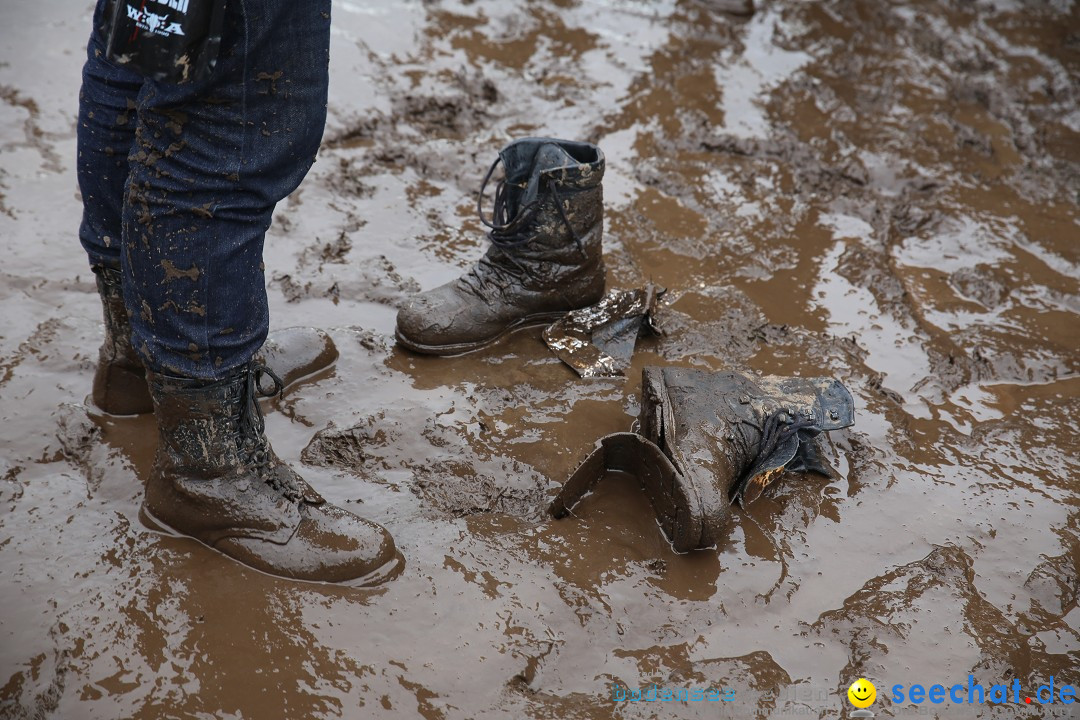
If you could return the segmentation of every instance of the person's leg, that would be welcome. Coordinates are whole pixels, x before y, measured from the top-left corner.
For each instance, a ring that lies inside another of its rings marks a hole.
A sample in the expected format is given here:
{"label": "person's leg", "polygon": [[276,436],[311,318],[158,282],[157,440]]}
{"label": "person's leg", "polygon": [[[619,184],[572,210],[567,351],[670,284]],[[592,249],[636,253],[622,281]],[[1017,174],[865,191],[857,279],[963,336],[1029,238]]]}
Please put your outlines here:
{"label": "person's leg", "polygon": [[143,509],[150,522],[198,540],[243,563],[277,575],[314,581],[381,580],[401,564],[392,539],[382,528],[325,502],[307,483],[277,458],[266,438],[258,398],[268,380],[279,393],[282,382],[252,359],[267,335],[268,315],[262,263],[263,241],[275,204],[297,186],[314,160],[325,122],[330,1],[228,0],[220,61],[204,81],[179,86],[145,80],[135,101],[135,140],[128,158],[129,174],[121,211],[123,295],[131,320],[133,345],[143,361],[159,429],[159,447],[147,482]]}
{"label": "person's leg", "polygon": [[[95,405],[108,413],[126,415],[152,412],[153,406],[145,378],[145,366],[131,344],[131,322],[125,305],[121,269],[122,213],[129,170],[129,158],[135,143],[140,93],[144,83],[144,77],[105,58],[104,0],[99,0],[94,16],[94,28],[89,40],[79,104],[77,172],[84,208],[79,236],[95,276],[103,308],[105,335],[99,354],[91,396]],[[328,334],[313,328],[294,328],[272,332],[259,357],[289,383],[325,368],[338,355]],[[311,120],[314,130],[321,132],[322,120],[318,113]]]}
{"label": "person's leg", "polygon": [[267,336],[268,312],[262,261],[263,238],[276,203],[296,188],[314,160],[325,124],[330,0],[297,3],[290,0],[256,2],[228,2],[220,60],[204,82],[180,85],[146,82],[138,98],[135,146],[130,158],[130,182],[123,210],[124,238],[123,256],[125,295],[132,318],[133,344],[151,370],[192,378],[215,380],[249,361]]}

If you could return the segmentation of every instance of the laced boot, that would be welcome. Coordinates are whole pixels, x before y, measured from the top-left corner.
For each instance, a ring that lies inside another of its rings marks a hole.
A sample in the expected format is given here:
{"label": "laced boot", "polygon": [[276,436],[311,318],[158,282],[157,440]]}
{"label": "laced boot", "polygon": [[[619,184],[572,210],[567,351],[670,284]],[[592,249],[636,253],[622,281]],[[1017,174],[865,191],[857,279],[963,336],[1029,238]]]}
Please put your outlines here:
{"label": "laced boot", "polygon": [[638,475],[652,503],[661,526],[677,552],[717,545],[730,519],[732,503],[750,504],[784,471],[829,473],[819,454],[816,438],[820,433],[853,425],[853,397],[837,379],[766,376],[754,377],[734,372],[716,372],[674,367],[646,367],[643,373],[642,403],[637,433],[616,433],[601,439],[596,449],[568,481],[551,506],[551,513],[560,518],[610,469]]}
{"label": "laced boot", "polygon": [[[268,368],[251,362],[220,380],[211,382],[147,373],[160,433],[159,446],[146,487],[143,511],[150,523],[166,530],[195,539],[241,563],[273,575],[307,581],[344,582],[369,585],[387,580],[403,563],[387,530],[327,502],[277,456],[264,435],[264,423],[257,398],[280,393],[283,382]],[[269,379],[273,386],[265,391],[260,384]]]}
{"label": "laced boot", "polygon": [[[153,411],[153,402],[147,384],[145,366],[131,344],[131,323],[123,300],[120,271],[96,265],[93,270],[96,276],[99,295],[102,299],[105,332],[93,383],[92,398],[95,405],[105,412],[116,415],[145,414]],[[286,388],[307,377],[330,366],[339,355],[332,338],[320,329],[304,327],[271,330],[255,358],[258,363],[264,364],[282,379]]]}
{"label": "laced boot", "polygon": [[[476,209],[481,220],[489,229],[490,245],[481,260],[461,278],[411,298],[398,312],[396,338],[401,345],[419,353],[442,355],[462,353],[488,345],[516,328],[555,321],[568,311],[598,303],[605,291],[605,272],[602,254],[602,182],[605,166],[604,155],[596,145],[546,138],[525,138],[505,146],[483,180]],[[496,188],[492,220],[485,218],[481,205],[486,186],[501,161],[505,175]]]}

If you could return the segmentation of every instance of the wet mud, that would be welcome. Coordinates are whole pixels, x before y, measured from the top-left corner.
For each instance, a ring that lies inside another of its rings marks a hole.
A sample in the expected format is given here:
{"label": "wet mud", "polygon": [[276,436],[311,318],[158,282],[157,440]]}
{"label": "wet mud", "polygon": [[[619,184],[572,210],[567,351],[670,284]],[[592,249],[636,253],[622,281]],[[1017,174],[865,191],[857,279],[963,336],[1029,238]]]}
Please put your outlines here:
{"label": "wet mud", "polygon": [[[152,418],[102,416],[87,400],[103,329],[95,285],[77,242],[74,113],[91,5],[49,2],[5,6],[0,43],[0,300],[0,717],[730,718],[847,716],[846,687],[861,676],[878,685],[877,716],[1072,718],[1070,705],[915,705],[891,702],[891,685],[1019,682],[1026,696],[1043,683],[1080,683],[1080,511],[1075,421],[1080,414],[1080,101],[1080,5],[1068,2],[842,3],[578,0],[551,2],[335,2],[328,126],[318,161],[301,188],[280,205],[267,238],[266,269],[273,326],[320,325],[339,349],[338,361],[267,408],[267,431],[277,451],[330,500],[387,526],[408,562],[399,578],[374,590],[283,582],[237,566],[196,543],[147,530],[137,513],[157,434]],[[499,147],[527,133],[591,140],[607,155],[605,255],[609,287],[667,287],[657,318],[666,335],[642,338],[625,378],[581,380],[546,348],[537,328],[460,358],[419,357],[393,345],[394,311],[411,293],[449,281],[484,251],[474,192]],[[786,473],[749,509],[735,511],[722,547],[675,555],[633,477],[612,477],[559,522],[543,514],[558,488],[601,435],[628,430],[639,409],[641,367],[658,364],[840,378],[856,398],[856,423],[822,444],[836,477]],[[730,703],[613,703],[612,687],[731,688]]]}

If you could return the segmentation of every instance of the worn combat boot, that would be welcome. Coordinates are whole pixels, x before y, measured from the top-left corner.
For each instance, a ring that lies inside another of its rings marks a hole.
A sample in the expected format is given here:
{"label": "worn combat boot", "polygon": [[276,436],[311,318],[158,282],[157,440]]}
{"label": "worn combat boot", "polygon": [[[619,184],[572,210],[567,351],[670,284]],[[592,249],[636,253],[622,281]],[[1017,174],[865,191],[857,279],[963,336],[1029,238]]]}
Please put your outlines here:
{"label": "worn combat boot", "polygon": [[853,400],[848,390],[838,381],[827,378],[791,378],[668,367],[647,367],[644,371],[639,433],[616,433],[601,439],[594,451],[568,481],[550,508],[555,517],[563,517],[610,469],[638,475],[652,503],[661,526],[677,552],[716,545],[729,521],[733,501],[748,506],[784,469],[800,472],[810,471],[829,474],[819,455],[816,438],[820,433],[853,425]]}
{"label": "worn combat boot", "polygon": [[[95,405],[105,412],[116,415],[144,414],[154,411],[142,360],[131,345],[131,323],[123,300],[120,271],[96,265],[93,270],[96,276],[99,295],[102,299],[105,333],[93,382],[92,398]],[[286,388],[303,379],[330,366],[339,354],[330,336],[317,328],[295,327],[270,331],[264,344],[256,355],[256,361],[265,365],[281,378]]]}
{"label": "worn combat boot", "polygon": [[[525,138],[504,147],[482,183],[477,209],[482,222],[489,227],[490,244],[483,258],[461,278],[411,298],[398,312],[396,338],[401,345],[419,353],[442,355],[462,353],[488,345],[515,328],[551,322],[568,311],[598,303],[605,291],[605,272],[601,248],[603,219],[602,184],[605,165],[604,155],[596,145],[546,138]],[[496,190],[492,220],[485,219],[481,206],[484,189],[500,161],[506,174]]]}
{"label": "worn combat boot", "polygon": [[[160,434],[159,446],[146,487],[143,511],[152,525],[195,539],[244,564],[273,575],[307,581],[342,582],[370,585],[386,580],[403,564],[390,535],[381,527],[328,503],[276,456],[264,434],[264,423],[256,397],[280,392],[283,382],[266,368],[251,361],[221,380],[209,382],[148,373]],[[268,378],[274,385],[267,391],[259,386]]]}

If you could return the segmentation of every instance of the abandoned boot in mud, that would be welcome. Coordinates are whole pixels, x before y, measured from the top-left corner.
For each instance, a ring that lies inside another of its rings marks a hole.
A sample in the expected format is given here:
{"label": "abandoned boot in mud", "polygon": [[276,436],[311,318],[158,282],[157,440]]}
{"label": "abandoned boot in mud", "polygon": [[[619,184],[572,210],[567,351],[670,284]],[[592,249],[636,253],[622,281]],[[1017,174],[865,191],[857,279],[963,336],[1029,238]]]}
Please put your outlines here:
{"label": "abandoned boot in mud", "polygon": [[[116,415],[145,414],[153,411],[153,403],[146,380],[144,364],[131,344],[131,326],[122,295],[120,271],[96,265],[93,269],[96,276],[99,295],[102,301],[105,332],[93,383],[92,398],[95,405],[105,412]],[[338,350],[329,335],[320,329],[305,327],[294,327],[270,331],[255,359],[269,368],[281,378],[286,388],[330,366],[338,358]]]}
{"label": "abandoned boot in mud", "polygon": [[820,433],[853,425],[853,400],[848,390],[836,379],[762,376],[671,367],[648,367],[644,369],[638,433],[616,433],[602,438],[594,451],[568,481],[551,506],[551,514],[561,518],[609,469],[638,475],[665,532],[677,552],[716,545],[729,520],[733,501],[748,506],[784,469],[829,474],[819,454],[816,438]]}
{"label": "abandoned boot in mud", "polygon": [[[241,563],[273,575],[300,580],[373,584],[387,580],[403,563],[387,530],[329,503],[277,457],[266,438],[257,396],[280,393],[282,381],[265,367],[252,362],[213,382],[148,373],[159,429],[159,446],[146,488],[143,510],[151,524],[195,539]],[[260,384],[269,380],[274,386],[264,391]]]}
{"label": "abandoned boot in mud", "polygon": [[[490,244],[483,258],[461,278],[411,298],[398,312],[396,338],[405,347],[424,354],[451,355],[486,346],[515,328],[552,322],[568,311],[597,303],[605,292],[605,272],[602,254],[603,203],[601,185],[605,167],[604,155],[596,145],[545,138],[526,138],[506,145],[484,179],[477,208],[482,222],[489,227]],[[492,220],[485,219],[481,206],[484,189],[500,161],[505,173],[496,190]]]}

